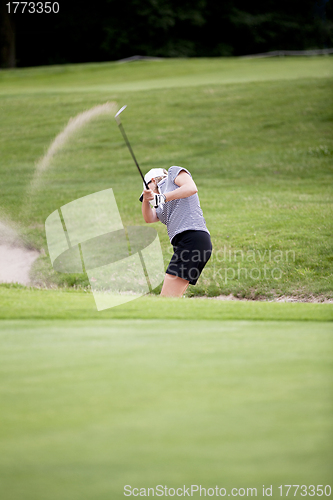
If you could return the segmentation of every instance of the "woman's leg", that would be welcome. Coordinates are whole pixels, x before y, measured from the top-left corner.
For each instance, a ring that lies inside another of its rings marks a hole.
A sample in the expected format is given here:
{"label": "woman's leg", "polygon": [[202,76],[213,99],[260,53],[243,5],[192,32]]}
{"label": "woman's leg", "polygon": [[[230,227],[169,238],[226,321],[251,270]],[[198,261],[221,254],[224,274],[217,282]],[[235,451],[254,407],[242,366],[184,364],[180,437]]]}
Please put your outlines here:
{"label": "woman's leg", "polygon": [[189,281],[173,275],[167,274],[166,273],[165,278],[161,292],[161,296],[174,297],[181,297],[185,292],[189,284]]}

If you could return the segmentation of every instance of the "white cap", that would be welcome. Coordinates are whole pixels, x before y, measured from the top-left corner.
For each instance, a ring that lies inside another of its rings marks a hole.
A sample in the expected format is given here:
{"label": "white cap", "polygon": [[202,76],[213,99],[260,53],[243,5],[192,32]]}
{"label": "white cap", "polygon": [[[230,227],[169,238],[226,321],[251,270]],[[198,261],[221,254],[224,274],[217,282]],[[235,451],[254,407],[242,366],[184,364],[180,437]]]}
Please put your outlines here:
{"label": "white cap", "polygon": [[[148,185],[150,181],[154,178],[159,177],[167,177],[167,174],[165,174],[165,170],[162,168],[154,168],[150,170],[149,170],[144,177],[145,181],[147,184]],[[142,203],[143,197],[143,192],[139,198]],[[144,183],[143,184],[143,188],[145,189],[146,187]]]}

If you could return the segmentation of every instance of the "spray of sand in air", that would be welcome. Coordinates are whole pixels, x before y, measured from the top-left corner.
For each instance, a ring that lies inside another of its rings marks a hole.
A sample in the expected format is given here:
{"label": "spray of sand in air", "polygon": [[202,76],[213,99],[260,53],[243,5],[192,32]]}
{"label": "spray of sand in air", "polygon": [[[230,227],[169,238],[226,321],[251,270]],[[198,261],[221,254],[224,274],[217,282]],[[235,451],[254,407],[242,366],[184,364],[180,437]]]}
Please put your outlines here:
{"label": "spray of sand in air", "polygon": [[[30,285],[30,271],[33,264],[39,255],[38,251],[30,247],[29,243],[19,234],[22,233],[21,228],[15,226],[14,221],[9,221],[5,214],[0,213],[0,282],[17,282],[26,285]],[[114,115],[116,110],[116,103],[109,102],[96,106],[79,114],[75,117],[70,119],[63,131],[59,133],[51,144],[46,153],[36,164],[34,175],[26,194],[27,198],[27,203],[31,202],[34,193],[40,186],[42,175],[49,167],[53,158],[65,145],[76,132],[92,120],[100,116],[109,114]],[[28,204],[24,203],[21,214],[25,212]]]}
{"label": "spray of sand in air", "polygon": [[51,163],[52,159],[65,145],[72,136],[81,128],[87,124],[92,120],[100,116],[109,114],[114,115],[116,110],[116,103],[112,102],[108,102],[94,107],[79,114],[73,118],[71,118],[63,130],[63,131],[58,134],[51,144],[46,153],[36,164],[34,176],[31,182],[28,192],[29,198],[35,190],[39,188],[43,172],[47,170]]}

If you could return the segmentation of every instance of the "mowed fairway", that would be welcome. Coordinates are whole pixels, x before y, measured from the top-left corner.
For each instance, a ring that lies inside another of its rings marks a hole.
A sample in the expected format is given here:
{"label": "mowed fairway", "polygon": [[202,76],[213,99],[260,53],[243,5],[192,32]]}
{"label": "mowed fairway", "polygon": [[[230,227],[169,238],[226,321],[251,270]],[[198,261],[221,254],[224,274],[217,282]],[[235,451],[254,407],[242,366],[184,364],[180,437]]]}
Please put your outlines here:
{"label": "mowed fairway", "polygon": [[[131,64],[112,63],[25,69],[0,72],[0,101],[1,111],[0,134],[0,220],[3,215],[16,222],[32,244],[43,251],[34,271],[38,285],[89,285],[86,275],[60,275],[51,269],[43,224],[51,212],[76,199],[108,188],[113,189],[124,225],[144,225],[138,199],[143,185],[111,113],[96,118],[74,133],[52,157],[43,172],[36,178],[36,165],[51,143],[73,116],[110,100],[118,110],[124,103],[129,106],[121,118],[143,171],[156,167],[182,166],[191,172],[197,184],[202,208],[212,238],[214,253],[197,286],[189,289],[188,294],[210,295],[231,294],[250,298],[286,295],[332,297],[333,282],[332,271],[332,160],[333,156],[332,113],[333,57],[311,57],[307,58],[247,59],[217,59],[141,61]],[[157,224],[166,266],[170,258],[170,246],[164,226]]]}
{"label": "mowed fairway", "polygon": [[225,488],[230,495],[231,488],[256,487],[261,498],[263,484],[273,487],[273,498],[280,498],[277,487],[282,484],[330,484],[332,477],[332,325],[321,322],[191,321],[171,320],[1,321],[0,343],[1,397],[1,498],[15,500],[68,500],[124,498],[124,486],[141,487],[197,485]]}

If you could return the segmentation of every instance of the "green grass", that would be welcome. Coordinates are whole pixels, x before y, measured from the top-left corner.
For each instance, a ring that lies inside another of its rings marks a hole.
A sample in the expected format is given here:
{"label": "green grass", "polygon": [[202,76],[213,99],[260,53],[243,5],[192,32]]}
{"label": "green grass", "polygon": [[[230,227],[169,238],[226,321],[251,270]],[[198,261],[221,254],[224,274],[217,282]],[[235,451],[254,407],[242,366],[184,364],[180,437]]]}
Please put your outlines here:
{"label": "green grass", "polygon": [[[143,225],[138,199],[142,184],[112,117],[97,118],[65,145],[42,177],[39,189],[28,193],[36,163],[71,117],[106,100],[129,104],[123,122],[143,170],[179,164],[193,172],[215,252],[197,286],[187,295],[232,293],[249,298],[272,298],[278,294],[332,297],[332,57],[256,60],[236,59],[168,60],[127,65],[112,63],[39,68],[0,72],[0,218],[9,217],[31,244],[42,250],[35,269],[35,284],[57,287],[49,290],[0,284],[0,498],[6,500],[104,500],[124,498],[124,486],[140,487],[196,485],[231,488],[256,488],[262,498],[262,486],[273,486],[273,499],[281,498],[277,487],[282,484],[332,484],[332,304],[256,301],[224,301],[195,298],[167,299],[149,295],[98,313],[85,275],[61,275],[51,270],[44,232],[44,220],[53,210],[81,196],[112,187],[125,225]],[[164,227],[157,227],[167,265],[171,250]],[[281,270],[281,277],[268,275],[275,267]],[[238,278],[238,263],[243,270]]]}
{"label": "green grass", "polygon": [[[197,286],[189,288],[188,295],[209,295],[230,294],[250,298],[271,298],[282,295],[333,297],[332,252],[332,161],[333,151],[332,128],[332,57],[252,60],[236,59],[168,60],[130,64],[111,63],[0,71],[0,104],[1,108],[0,141],[1,210],[11,219],[21,225],[21,229],[31,243],[44,251],[35,268],[35,283],[44,286],[88,286],[87,275],[60,275],[52,270],[47,253],[44,228],[45,219],[52,211],[77,198],[112,186],[125,225],[143,225],[138,197],[141,182],[112,116],[96,119],[77,134],[55,157],[50,167],[43,176],[40,188],[28,196],[27,191],[33,176],[35,164],[71,117],[93,106],[109,100],[128,105],[123,122],[142,169],[180,165],[191,171],[198,186],[201,203],[214,246],[214,254]],[[157,224],[166,266],[169,260],[171,248],[164,227]]]}
{"label": "green grass", "polygon": [[277,487],[281,484],[330,484],[332,477],[332,400],[332,324],[315,322],[192,321],[122,320],[51,321],[0,321],[0,377],[1,411],[0,444],[1,498],[8,500],[102,500],[123,498],[124,486],[140,487],[198,485],[224,488],[256,487],[260,498],[263,484],[274,487],[273,499],[279,498]]}
{"label": "green grass", "polygon": [[141,61],[134,64],[102,63],[67,65],[19,69],[2,71],[0,75],[1,93],[19,94],[23,91],[28,93],[77,92],[134,91],[195,86],[209,84],[221,84],[277,80],[285,80],[314,77],[318,78],[333,77],[332,57],[289,57],[283,59],[273,58],[269,59],[217,58],[166,59],[158,61]]}
{"label": "green grass", "polygon": [[153,295],[140,297],[126,304],[97,312],[94,299],[91,293],[81,290],[62,289],[58,290],[39,290],[35,288],[13,287],[9,285],[1,285],[0,290],[0,319],[24,319],[31,320],[62,319],[66,320],[81,319],[93,319],[98,321],[106,319],[158,319],[164,321],[168,319],[191,320],[195,319],[202,320],[282,320],[333,321],[333,304],[275,302],[253,301],[222,301],[215,299],[185,298],[181,299],[161,298]]}

